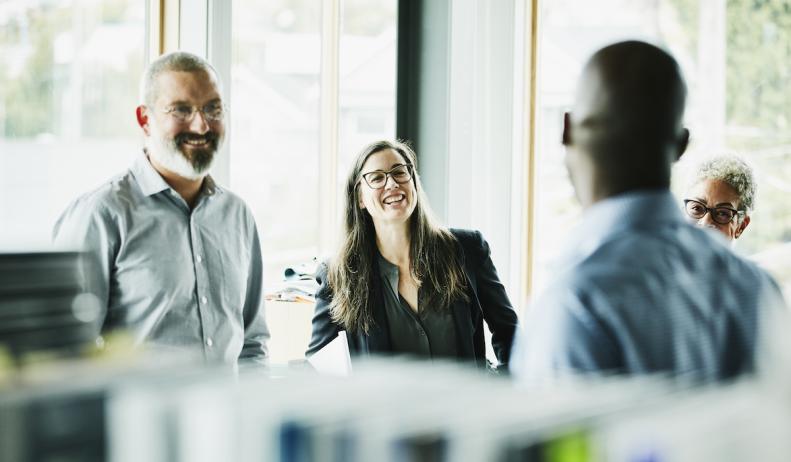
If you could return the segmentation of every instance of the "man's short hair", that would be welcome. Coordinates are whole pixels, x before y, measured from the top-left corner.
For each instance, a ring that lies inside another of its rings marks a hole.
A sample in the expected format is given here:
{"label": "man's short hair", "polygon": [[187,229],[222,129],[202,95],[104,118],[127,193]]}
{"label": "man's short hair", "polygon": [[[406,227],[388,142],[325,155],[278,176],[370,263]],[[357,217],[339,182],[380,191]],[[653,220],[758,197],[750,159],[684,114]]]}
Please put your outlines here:
{"label": "man's short hair", "polygon": [[690,187],[694,186],[705,180],[713,180],[722,181],[734,189],[737,193],[740,201],[739,208],[748,212],[753,210],[755,197],[757,188],[752,168],[740,157],[733,155],[721,155],[706,159],[696,167],[688,183]]}
{"label": "man's short hair", "polygon": [[157,95],[157,89],[156,80],[159,75],[164,72],[205,72],[215,78],[218,86],[221,86],[219,75],[211,64],[204,59],[194,54],[182,51],[176,51],[161,56],[149,64],[144,73],[140,83],[140,104],[151,106],[156,101]]}

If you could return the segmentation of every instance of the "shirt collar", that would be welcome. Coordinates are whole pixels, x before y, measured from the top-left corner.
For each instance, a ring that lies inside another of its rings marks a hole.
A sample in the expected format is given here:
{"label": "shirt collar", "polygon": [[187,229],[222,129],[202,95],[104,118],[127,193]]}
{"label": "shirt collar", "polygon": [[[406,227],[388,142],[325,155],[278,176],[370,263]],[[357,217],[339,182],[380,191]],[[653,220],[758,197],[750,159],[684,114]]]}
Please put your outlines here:
{"label": "shirt collar", "polygon": [[583,214],[581,221],[572,233],[569,250],[564,254],[566,258],[583,257],[590,254],[613,236],[631,229],[640,229],[651,230],[685,223],[679,204],[669,190],[660,191],[636,191],[621,194],[601,201],[588,208]]}
{"label": "shirt collar", "polygon": [[[132,173],[137,181],[142,191],[145,196],[150,196],[171,188],[151,164],[144,149],[135,160],[131,168]],[[201,189],[201,194],[210,196],[216,193],[222,193],[223,189],[217,185],[211,176],[207,175],[204,179]]]}
{"label": "shirt collar", "polygon": [[222,193],[223,189],[218,185],[216,183],[211,175],[206,175],[203,182],[202,187],[201,194],[209,196],[216,194]]}

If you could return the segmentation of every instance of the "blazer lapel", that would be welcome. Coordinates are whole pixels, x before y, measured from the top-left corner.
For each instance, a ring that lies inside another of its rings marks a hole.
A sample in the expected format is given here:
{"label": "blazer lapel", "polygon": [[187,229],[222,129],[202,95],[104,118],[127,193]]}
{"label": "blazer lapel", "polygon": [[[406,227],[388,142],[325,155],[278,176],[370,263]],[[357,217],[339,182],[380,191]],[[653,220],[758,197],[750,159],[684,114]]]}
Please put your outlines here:
{"label": "blazer lapel", "polygon": [[480,313],[482,312],[477,295],[477,281],[474,277],[471,269],[466,258],[466,253],[460,243],[460,261],[466,277],[466,282],[468,286],[467,293],[470,302],[465,302],[458,300],[452,304],[452,311],[456,328],[459,353],[459,357],[468,358],[477,361],[482,359],[476,357],[475,346],[475,336],[476,322],[473,316],[473,311]]}

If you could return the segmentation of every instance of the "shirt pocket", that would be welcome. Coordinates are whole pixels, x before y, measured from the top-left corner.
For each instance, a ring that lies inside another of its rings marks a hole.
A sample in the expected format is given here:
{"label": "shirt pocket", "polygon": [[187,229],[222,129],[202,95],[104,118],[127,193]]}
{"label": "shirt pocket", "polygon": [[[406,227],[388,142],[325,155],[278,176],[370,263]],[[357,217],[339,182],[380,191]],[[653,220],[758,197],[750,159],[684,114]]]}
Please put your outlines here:
{"label": "shirt pocket", "polygon": [[229,240],[212,249],[214,257],[210,263],[210,269],[216,279],[219,283],[217,289],[229,316],[241,319],[247,295],[248,281],[250,274],[250,259],[248,247],[238,239]]}

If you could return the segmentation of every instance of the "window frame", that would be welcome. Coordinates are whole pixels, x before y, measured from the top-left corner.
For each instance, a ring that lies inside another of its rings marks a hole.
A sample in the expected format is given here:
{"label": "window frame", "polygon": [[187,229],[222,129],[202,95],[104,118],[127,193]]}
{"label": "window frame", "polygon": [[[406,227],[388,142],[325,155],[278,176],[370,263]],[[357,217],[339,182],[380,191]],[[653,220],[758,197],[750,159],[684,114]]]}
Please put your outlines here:
{"label": "window frame", "polygon": [[[512,148],[507,160],[513,168],[511,172],[509,227],[507,239],[498,242],[498,252],[512,256],[507,267],[500,270],[507,272],[507,285],[517,306],[528,299],[532,291],[534,232],[535,123],[537,82],[538,0],[511,0],[515,14],[513,42],[515,53],[519,54],[519,61],[513,72],[513,125]],[[150,24],[149,41],[154,44],[149,55],[153,58],[160,54],[180,49],[192,52],[209,60],[216,68],[224,84],[223,91],[227,101],[230,95],[231,35],[232,2],[221,0],[149,0]],[[339,232],[339,214],[337,169],[338,165],[339,51],[341,0],[322,1],[322,36],[319,170],[319,192],[322,204],[319,220],[319,253],[325,255],[330,252]],[[451,186],[451,163],[465,160],[448,154],[441,164],[448,168],[436,168],[436,161],[420,162],[428,172],[422,174],[427,190],[441,196],[437,204],[442,218],[446,218],[447,200],[458,186],[471,179],[473,168]],[[450,2],[446,5],[449,23],[472,20],[474,11],[483,11],[487,21],[492,8],[476,0]],[[221,184],[232,184],[230,165],[233,154],[233,133],[217,160],[213,174]],[[397,121],[403,121],[402,92],[409,91],[417,95],[423,93],[403,86],[404,78],[412,78],[412,84],[422,85],[398,67]],[[399,13],[399,36],[403,35],[405,23]],[[401,0],[398,11],[406,11]],[[438,7],[433,1],[429,6],[436,11]],[[458,59],[463,56],[458,49],[455,55]],[[450,79],[449,72],[441,72],[445,76]],[[404,137],[399,129],[396,136]],[[456,91],[457,99],[463,93]]]}
{"label": "window frame", "polygon": [[[161,35],[151,39],[160,43],[159,54],[177,50],[184,50],[205,58],[215,67],[223,83],[223,98],[230,102],[232,47],[232,2],[225,0],[150,0],[153,12],[162,12],[158,24]],[[319,195],[323,203],[320,208],[319,229],[325,230],[319,233],[318,251],[322,255],[329,253],[337,237],[339,221],[337,194],[338,184],[336,172],[338,165],[339,56],[340,52],[341,0],[327,0],[322,2],[321,15],[321,41],[322,45],[320,91],[322,96],[320,104],[320,135],[319,168],[320,174]],[[231,132],[215,163],[212,174],[220,184],[232,185],[230,166],[233,154],[233,135]],[[233,111],[228,111],[231,118]]]}

